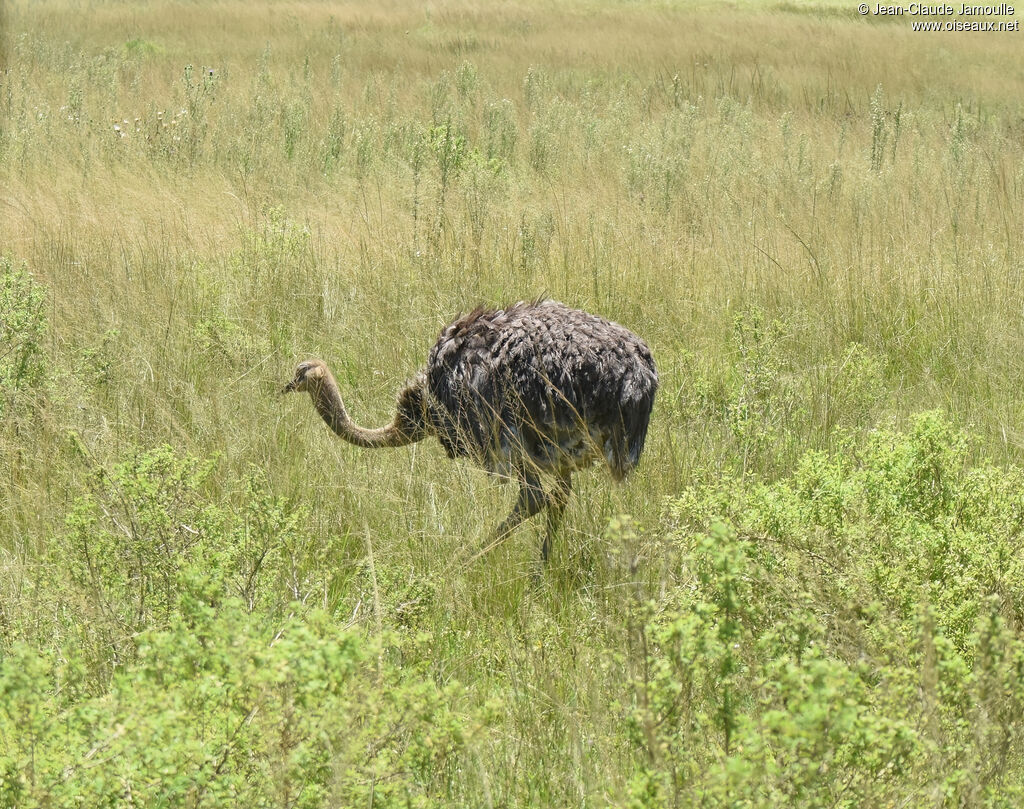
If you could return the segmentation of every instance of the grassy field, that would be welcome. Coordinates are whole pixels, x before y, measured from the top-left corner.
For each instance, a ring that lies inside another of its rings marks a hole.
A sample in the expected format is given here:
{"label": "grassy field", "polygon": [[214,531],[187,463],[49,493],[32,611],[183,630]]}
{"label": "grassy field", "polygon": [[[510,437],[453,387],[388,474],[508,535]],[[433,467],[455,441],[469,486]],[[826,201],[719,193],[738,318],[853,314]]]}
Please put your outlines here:
{"label": "grassy field", "polygon": [[[861,17],[850,2],[472,3],[9,1],[0,10],[0,806],[545,806],[1012,807],[1024,800],[1024,402],[1024,34],[912,33],[908,18]],[[650,343],[662,378],[644,460],[625,488],[599,470],[582,475],[551,563],[536,577],[541,527],[528,525],[486,556],[471,557],[510,506],[513,490],[429,444],[367,453],[332,438],[305,399],[280,395],[297,361],[316,355],[332,365],[356,421],[381,425],[443,326],[460,311],[546,295],[621,322]]]}

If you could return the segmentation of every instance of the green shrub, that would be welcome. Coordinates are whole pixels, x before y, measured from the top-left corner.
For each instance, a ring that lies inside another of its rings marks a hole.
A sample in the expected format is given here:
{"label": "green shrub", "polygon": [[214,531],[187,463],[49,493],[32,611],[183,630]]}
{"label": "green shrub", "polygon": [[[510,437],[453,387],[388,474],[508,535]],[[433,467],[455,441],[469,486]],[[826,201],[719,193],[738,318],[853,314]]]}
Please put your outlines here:
{"label": "green shrub", "polygon": [[[31,386],[42,379],[44,371],[42,342],[47,330],[47,319],[45,309],[46,294],[43,285],[35,281],[24,266],[16,266],[7,258],[0,256],[0,391],[6,397]],[[4,400],[0,397],[0,409]]]}
{"label": "green shrub", "polygon": [[738,486],[732,479],[688,491],[669,508],[676,527],[670,539],[681,581],[664,599],[647,606],[629,727],[646,764],[632,783],[636,806],[871,806],[921,803],[941,794],[945,806],[1004,806],[1022,787],[1007,762],[1021,760],[1024,739],[1016,720],[1024,709],[1024,639],[1020,631],[1024,580],[1019,551],[1024,502],[1021,471],[969,463],[969,440],[938,413],[917,415],[908,433],[881,430],[833,455],[807,453],[793,476],[775,483]]}
{"label": "green shrub", "polygon": [[165,627],[137,635],[138,657],[117,671],[108,690],[88,697],[76,687],[82,664],[79,659],[18,645],[0,661],[0,805],[21,807],[146,805],[203,807],[442,806],[449,762],[463,743],[467,723],[449,707],[454,687],[442,691],[418,669],[383,666],[374,646],[338,626],[327,614],[307,611],[274,624],[255,614],[239,599],[219,600],[219,587],[205,593],[206,583],[194,581]]}
{"label": "green shrub", "polygon": [[[337,563],[335,551],[309,535],[307,510],[272,493],[260,473],[214,482],[219,461],[180,454],[167,445],[133,455],[110,469],[96,468],[35,575],[26,576],[16,609],[18,633],[0,643],[0,806],[193,806],[315,807],[333,805],[442,806],[452,764],[472,725],[453,709],[458,684],[435,686],[422,638],[383,634],[370,640],[349,622],[309,605],[326,598]],[[416,620],[408,604],[398,614]]]}
{"label": "green shrub", "polygon": [[259,472],[228,483],[229,496],[213,497],[207,489],[217,461],[181,456],[165,445],[136,455],[108,470],[100,468],[93,473],[90,491],[76,500],[66,520],[64,533],[51,544],[49,580],[42,585],[54,600],[61,630],[86,652],[84,659],[96,661],[94,674],[103,682],[109,667],[134,658],[138,633],[166,626],[176,618],[181,598],[197,594],[240,599],[249,611],[275,621],[289,609],[292,602],[303,602],[326,591],[334,574],[331,549],[314,540],[305,529],[307,513],[296,504],[271,494]]}

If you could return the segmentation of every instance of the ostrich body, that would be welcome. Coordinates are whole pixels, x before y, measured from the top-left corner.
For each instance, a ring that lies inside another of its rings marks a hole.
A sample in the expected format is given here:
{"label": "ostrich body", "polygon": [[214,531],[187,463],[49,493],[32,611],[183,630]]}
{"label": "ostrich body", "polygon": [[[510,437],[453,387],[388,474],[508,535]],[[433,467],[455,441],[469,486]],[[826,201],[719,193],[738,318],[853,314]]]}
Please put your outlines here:
{"label": "ostrich body", "polygon": [[[447,325],[431,350],[426,365],[398,395],[396,416],[388,426],[376,429],[360,428],[349,418],[333,375],[321,360],[302,362],[285,391],[308,391],[320,415],[337,436],[365,448],[398,447],[435,435],[451,458],[466,456],[492,473],[518,480],[521,489],[514,508],[495,533],[500,539],[525,520],[547,509],[547,531],[541,554],[545,560],[570,495],[572,472],[604,459],[614,479],[620,482],[639,461],[659,380],[649,348],[639,337],[620,325],[554,301],[545,301],[521,302],[502,310],[479,308]],[[554,478],[553,488],[545,492],[541,477]]]}

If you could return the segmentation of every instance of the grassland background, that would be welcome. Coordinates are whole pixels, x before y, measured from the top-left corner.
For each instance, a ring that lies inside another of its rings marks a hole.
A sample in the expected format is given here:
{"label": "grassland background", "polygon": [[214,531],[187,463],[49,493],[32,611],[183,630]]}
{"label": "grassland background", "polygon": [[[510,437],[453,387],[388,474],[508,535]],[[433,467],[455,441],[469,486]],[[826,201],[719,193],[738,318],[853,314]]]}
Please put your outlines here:
{"label": "grassland background", "polygon": [[[4,3],[0,123],[0,247],[9,275],[25,267],[41,297],[36,332],[9,333],[7,354],[25,359],[5,380],[0,443],[0,651],[22,669],[31,652],[80,663],[76,701],[24,685],[47,724],[86,703],[102,706],[133,662],[139,633],[163,631],[176,621],[172,584],[167,613],[140,610],[100,633],[102,575],[75,577],[72,548],[121,525],[108,511],[128,495],[116,467],[167,443],[176,458],[216,459],[182,502],[215,503],[225,516],[255,508],[246,478],[285,513],[263,539],[283,561],[252,621],[299,621],[315,605],[334,623],[402,661],[438,687],[461,684],[445,704],[464,723],[441,780],[430,766],[414,778],[398,764],[390,777],[413,791],[373,797],[481,806],[606,805],[645,800],[637,773],[669,771],[673,753],[628,730],[645,661],[643,621],[679,606],[673,594],[693,583],[687,557],[702,529],[671,506],[724,479],[743,491],[788,479],[812,450],[841,455],[880,427],[907,428],[916,412],[936,409],[972,437],[953,465],[992,463],[1011,481],[1022,453],[1024,360],[1024,64],[1020,34],[914,35],[907,20],[862,19],[848,3],[392,3],[77,3],[56,1]],[[466,560],[508,507],[511,492],[473,468],[448,461],[436,445],[368,454],[331,440],[306,401],[278,395],[297,359],[319,355],[333,366],[355,419],[371,426],[386,422],[396,389],[421,363],[443,323],[479,302],[499,303],[545,294],[624,323],[651,343],[662,381],[643,466],[623,490],[598,473],[581,476],[561,544],[538,585],[531,579],[540,540],[529,526],[484,558]],[[948,790],[937,782],[934,758],[886,783],[885,799],[978,806],[1020,786],[1021,758],[1014,735],[995,777],[971,768]],[[25,739],[2,742],[12,805],[39,805],[59,787],[23,773],[37,754]],[[179,756],[169,769],[226,779],[224,742]],[[147,589],[141,555],[109,600],[113,610]],[[343,766],[324,751],[323,800],[343,794]],[[753,804],[814,805],[820,794],[766,791]],[[729,731],[709,720],[703,744],[729,760]],[[857,805],[865,793],[830,785],[834,805]],[[1015,606],[996,608],[1018,644]],[[181,802],[212,806],[213,792],[185,792]],[[885,660],[846,644],[839,658]],[[675,773],[675,800],[694,786]],[[59,773],[60,743],[46,748]],[[240,784],[260,779],[236,766]],[[121,772],[111,795],[133,780]]]}

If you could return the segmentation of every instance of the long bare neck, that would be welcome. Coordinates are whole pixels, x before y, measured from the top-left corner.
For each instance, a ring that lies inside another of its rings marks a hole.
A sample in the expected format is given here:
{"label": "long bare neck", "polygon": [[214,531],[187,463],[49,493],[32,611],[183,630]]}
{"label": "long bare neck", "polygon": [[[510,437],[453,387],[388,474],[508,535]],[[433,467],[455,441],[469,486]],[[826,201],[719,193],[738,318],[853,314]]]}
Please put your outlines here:
{"label": "long bare neck", "polygon": [[397,447],[411,443],[416,439],[399,429],[397,417],[389,426],[373,429],[364,428],[355,424],[349,416],[345,407],[336,380],[327,370],[323,378],[308,390],[318,412],[326,423],[339,436],[354,445],[366,448]]}

